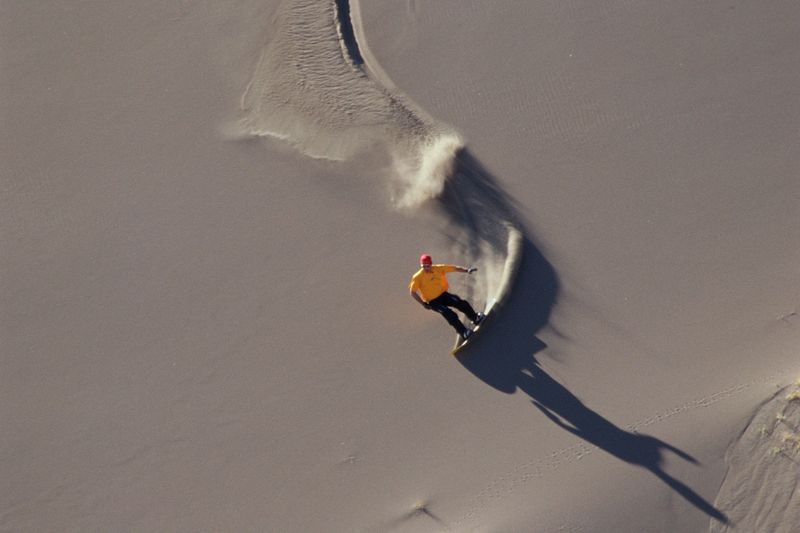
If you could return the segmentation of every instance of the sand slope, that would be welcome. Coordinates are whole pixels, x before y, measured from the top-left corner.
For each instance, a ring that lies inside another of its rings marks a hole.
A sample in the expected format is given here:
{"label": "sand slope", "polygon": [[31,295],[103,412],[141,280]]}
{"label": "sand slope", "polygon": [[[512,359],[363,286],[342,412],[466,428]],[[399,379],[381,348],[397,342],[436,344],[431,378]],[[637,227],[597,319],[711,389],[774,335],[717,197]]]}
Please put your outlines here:
{"label": "sand slope", "polygon": [[788,532],[794,530],[798,521],[798,507],[797,477],[800,471],[800,381],[783,389],[761,407],[734,444],[730,447],[726,460],[729,468],[715,503],[729,513],[731,523],[727,526],[720,523],[714,523],[710,531],[731,531],[735,530]]}
{"label": "sand slope", "polygon": [[[757,495],[757,484],[732,498],[724,480],[751,479],[761,468],[736,465],[760,405],[798,377],[800,218],[797,8],[791,1],[744,6],[720,2],[504,3],[454,1],[353,4],[366,92],[377,104],[372,130],[355,120],[345,143],[329,144],[330,130],[311,144],[342,151],[310,157],[302,142],[282,143],[251,115],[254,80],[272,96],[275,82],[301,83],[304,66],[351,68],[336,33],[332,5],[235,0],[228,2],[77,3],[9,2],[2,3],[2,210],[2,415],[0,529],[14,531],[707,531],[765,516],[730,510],[730,502]],[[487,298],[507,256],[497,232],[509,220],[524,233],[521,265],[507,304],[465,357],[451,358],[452,333],[441,318],[421,309],[407,296],[406,283],[422,250],[445,262],[480,261],[482,277],[453,279],[454,290],[479,302]],[[397,181],[398,169],[420,169],[419,148],[446,132],[461,140],[439,185],[405,207],[396,201],[420,182]],[[280,50],[280,72],[263,61],[279,42],[291,37],[284,10],[307,5],[308,40],[330,47],[328,61],[314,62]],[[302,140],[311,126],[335,128],[346,95],[329,102],[298,99],[310,122],[279,121]],[[382,111],[386,97],[419,119],[415,128]],[[769,521],[784,526],[791,517],[777,513]]]}

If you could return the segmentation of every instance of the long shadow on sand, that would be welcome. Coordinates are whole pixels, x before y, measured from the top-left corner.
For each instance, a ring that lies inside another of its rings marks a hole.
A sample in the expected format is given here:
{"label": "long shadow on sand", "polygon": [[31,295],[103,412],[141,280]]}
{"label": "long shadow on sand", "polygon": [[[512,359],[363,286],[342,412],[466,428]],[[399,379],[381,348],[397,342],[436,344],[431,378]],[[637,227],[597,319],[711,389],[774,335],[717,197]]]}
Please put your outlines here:
{"label": "long shadow on sand", "polygon": [[[491,326],[469,349],[458,358],[462,365],[474,375],[497,390],[510,394],[519,389],[530,397],[532,404],[559,427],[623,461],[647,469],[695,507],[722,523],[728,523],[727,517],[688,486],[663,470],[664,453],[668,451],[693,464],[698,462],[690,455],[655,437],[625,431],[585,405],[579,398],[549,375],[539,364],[535,355],[547,346],[535,334],[547,324],[558,295],[559,284],[556,272],[529,238],[524,237],[521,264],[511,297],[505,302]],[[443,196],[443,207],[455,226],[472,237],[472,242],[489,241],[502,247],[501,224],[493,224],[491,219],[511,222],[521,227],[513,205],[493,179],[473,157],[465,152],[460,155],[454,179]]]}
{"label": "long shadow on sand", "polygon": [[698,463],[690,455],[657,438],[623,430],[587,406],[571,392],[547,373],[538,363],[535,354],[547,346],[534,335],[549,315],[549,309],[555,298],[555,278],[548,280],[547,273],[553,271],[531,242],[525,243],[524,262],[517,281],[514,295],[492,327],[473,351],[458,357],[461,364],[478,378],[498,390],[510,394],[519,389],[530,397],[532,403],[556,425],[621,460],[648,470],[697,508],[709,516],[723,523],[728,523],[727,517],[685,484],[665,472],[662,466],[666,450],[692,463]]}

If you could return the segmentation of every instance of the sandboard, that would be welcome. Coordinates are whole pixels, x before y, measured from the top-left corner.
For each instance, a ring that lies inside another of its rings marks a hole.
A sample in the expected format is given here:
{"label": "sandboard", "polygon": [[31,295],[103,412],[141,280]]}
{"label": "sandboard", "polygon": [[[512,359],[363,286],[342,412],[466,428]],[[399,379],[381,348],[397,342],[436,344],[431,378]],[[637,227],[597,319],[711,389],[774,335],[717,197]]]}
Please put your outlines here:
{"label": "sandboard", "polygon": [[463,349],[472,342],[482,329],[483,330],[493,315],[494,300],[491,303],[484,312],[485,318],[479,325],[474,328],[472,333],[467,340],[463,340],[460,336],[457,336],[455,344],[450,353],[455,356]]}

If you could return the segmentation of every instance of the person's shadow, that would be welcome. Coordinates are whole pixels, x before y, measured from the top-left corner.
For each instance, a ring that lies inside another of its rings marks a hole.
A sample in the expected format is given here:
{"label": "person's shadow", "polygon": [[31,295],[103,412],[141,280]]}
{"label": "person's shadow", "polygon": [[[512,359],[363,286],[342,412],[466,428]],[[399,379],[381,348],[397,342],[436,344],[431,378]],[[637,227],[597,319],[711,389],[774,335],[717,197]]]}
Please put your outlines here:
{"label": "person's shadow", "polygon": [[[663,470],[664,453],[670,452],[693,464],[698,462],[687,453],[655,437],[625,431],[585,405],[582,401],[545,371],[534,356],[546,346],[535,334],[547,324],[558,295],[559,285],[557,273],[529,238],[525,237],[522,253],[522,262],[511,296],[497,312],[488,328],[458,358],[459,362],[474,375],[497,390],[510,394],[519,389],[530,397],[532,404],[557,426],[625,462],[647,469],[690,503],[711,517],[727,525],[727,517],[687,485]],[[496,181],[467,151],[460,155],[454,178],[443,196],[443,206],[456,226],[471,233],[475,240],[490,241],[495,237],[486,230],[492,229],[491,218],[500,215],[502,219],[519,221],[513,204],[503,193]],[[468,210],[456,208],[456,201],[471,206]]]}

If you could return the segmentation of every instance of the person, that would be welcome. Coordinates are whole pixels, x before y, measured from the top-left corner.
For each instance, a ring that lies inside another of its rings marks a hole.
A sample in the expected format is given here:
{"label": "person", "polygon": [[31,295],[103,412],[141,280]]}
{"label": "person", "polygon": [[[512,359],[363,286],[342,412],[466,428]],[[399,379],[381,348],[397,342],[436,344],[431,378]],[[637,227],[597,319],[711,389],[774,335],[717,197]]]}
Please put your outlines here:
{"label": "person", "polygon": [[433,264],[431,256],[423,253],[420,257],[420,270],[413,275],[409,286],[410,295],[419,303],[426,308],[440,313],[465,341],[472,334],[472,330],[466,327],[450,308],[453,307],[464,313],[469,320],[476,326],[482,322],[485,317],[482,313],[476,313],[470,303],[456,295],[448,292],[449,286],[446,273],[457,272],[470,274],[478,270],[474,268],[469,268],[448,264]]}

